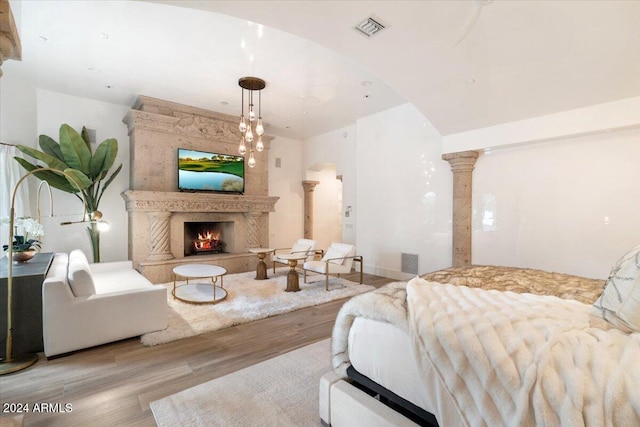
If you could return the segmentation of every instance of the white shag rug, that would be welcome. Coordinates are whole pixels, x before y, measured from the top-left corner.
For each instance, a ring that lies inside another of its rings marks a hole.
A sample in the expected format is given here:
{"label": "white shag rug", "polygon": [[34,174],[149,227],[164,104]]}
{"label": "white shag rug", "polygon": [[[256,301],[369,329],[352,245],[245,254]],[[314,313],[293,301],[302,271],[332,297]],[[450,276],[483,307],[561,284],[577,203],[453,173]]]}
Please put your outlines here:
{"label": "white shag rug", "polygon": [[321,426],[318,403],[319,393],[319,381],[322,375],[330,371],[330,340],[326,339],[191,388],[151,403],[150,405],[156,422],[159,427],[193,426],[224,426],[228,427],[265,426],[294,427]]}
{"label": "white shag rug", "polygon": [[[252,321],[335,300],[349,297],[375,289],[373,286],[355,283],[341,278],[331,277],[329,281],[329,291],[325,290],[324,276],[317,275],[309,276],[307,285],[300,276],[300,292],[285,292],[288,267],[276,269],[276,274],[269,272],[269,280],[255,280],[255,271],[224,276],[224,287],[228,294],[226,299],[213,305],[194,305],[175,300],[172,295],[173,283],[166,283],[169,308],[169,326],[165,330],[144,334],[141,338],[142,345],[149,346],[161,344]],[[180,280],[177,285],[186,283]]]}

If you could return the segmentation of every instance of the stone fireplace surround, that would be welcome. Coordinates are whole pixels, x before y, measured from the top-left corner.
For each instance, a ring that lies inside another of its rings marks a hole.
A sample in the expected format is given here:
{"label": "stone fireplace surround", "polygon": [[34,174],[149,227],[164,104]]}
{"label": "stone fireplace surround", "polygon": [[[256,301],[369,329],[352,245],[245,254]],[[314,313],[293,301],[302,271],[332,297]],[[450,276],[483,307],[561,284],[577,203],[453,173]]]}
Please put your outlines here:
{"label": "stone fireplace surround", "polygon": [[[140,96],[132,109],[123,120],[129,127],[130,145],[130,180],[132,188],[122,193],[129,216],[129,257],[144,276],[154,283],[168,282],[172,280],[172,269],[178,265],[188,263],[212,263],[226,268],[229,273],[253,270],[257,261],[255,255],[247,252],[249,247],[268,246],[268,213],[274,211],[278,197],[268,197],[268,152],[272,138],[263,136],[266,150],[256,155],[257,164],[255,168],[245,167],[245,194],[237,195],[203,192],[180,192],[177,188],[177,148],[184,148],[235,155],[240,137],[235,117],[148,97]],[[231,238],[225,241],[227,253],[190,256],[185,259],[184,222],[232,222]]]}

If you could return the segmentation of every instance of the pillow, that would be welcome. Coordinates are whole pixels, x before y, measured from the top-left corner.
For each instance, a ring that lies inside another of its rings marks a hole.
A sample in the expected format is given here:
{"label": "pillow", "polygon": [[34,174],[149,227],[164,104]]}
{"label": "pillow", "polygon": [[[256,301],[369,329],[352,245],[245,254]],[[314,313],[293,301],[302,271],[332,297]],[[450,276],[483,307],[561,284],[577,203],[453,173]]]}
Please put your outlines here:
{"label": "pillow", "polygon": [[[342,265],[344,261],[344,257],[348,255],[348,250],[339,249],[333,246],[330,246],[325,254],[322,259],[323,262],[331,258],[332,260],[328,262],[339,265]],[[333,259],[334,258],[340,258],[338,259]]]}
{"label": "pillow", "polygon": [[71,288],[74,295],[77,297],[95,295],[95,287],[87,258],[81,250],[75,249],[69,255],[68,280]]}
{"label": "pillow", "polygon": [[307,244],[296,243],[292,248],[291,251],[291,253],[306,253],[311,249],[311,245]]}
{"label": "pillow", "polygon": [[640,244],[625,254],[613,267],[602,294],[593,305],[595,309],[602,318],[617,327],[628,332],[633,331],[640,332]]}

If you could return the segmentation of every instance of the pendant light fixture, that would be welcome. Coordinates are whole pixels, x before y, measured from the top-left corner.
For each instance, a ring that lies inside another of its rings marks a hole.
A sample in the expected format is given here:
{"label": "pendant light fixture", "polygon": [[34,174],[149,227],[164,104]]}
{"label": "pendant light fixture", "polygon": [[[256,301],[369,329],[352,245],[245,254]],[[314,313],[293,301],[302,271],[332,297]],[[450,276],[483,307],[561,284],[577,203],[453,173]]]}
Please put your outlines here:
{"label": "pendant light fixture", "polygon": [[[242,134],[240,144],[238,150],[241,155],[245,155],[248,150],[249,156],[247,164],[251,168],[255,167],[256,163],[253,144],[254,138],[254,134],[258,136],[255,146],[255,150],[259,152],[263,151],[264,147],[262,137],[264,130],[261,113],[261,92],[266,86],[265,80],[254,77],[244,77],[239,79],[238,83],[242,90],[241,103],[241,112],[239,126],[239,130]],[[245,90],[248,90],[248,107],[247,112],[248,116],[246,119],[244,114],[245,100]],[[254,92],[258,91],[258,111],[256,115],[254,101]]]}

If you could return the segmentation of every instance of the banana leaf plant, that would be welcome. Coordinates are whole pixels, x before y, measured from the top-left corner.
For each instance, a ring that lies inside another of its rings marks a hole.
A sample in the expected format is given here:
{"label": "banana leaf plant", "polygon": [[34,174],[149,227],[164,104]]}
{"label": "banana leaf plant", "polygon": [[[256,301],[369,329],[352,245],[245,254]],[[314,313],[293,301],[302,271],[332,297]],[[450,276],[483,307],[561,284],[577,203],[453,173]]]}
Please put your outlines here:
{"label": "banana leaf plant", "polygon": [[[109,170],[113,165],[117,156],[118,146],[117,140],[112,138],[104,140],[92,154],[90,141],[87,130],[84,126],[80,134],[67,124],[62,124],[59,131],[59,143],[47,135],[39,135],[39,144],[42,151],[21,145],[17,145],[20,151],[53,169],[63,171],[73,179],[50,171],[42,171],[34,173],[36,177],[47,182],[50,186],[69,193],[75,194],[84,204],[85,215],[91,220],[98,219],[101,215],[97,214],[100,201],[105,190],[111,184],[122,168],[122,163],[116,169],[108,178]],[[92,221],[87,229],[91,240],[94,262],[100,262],[100,231],[96,221]],[[40,167],[20,157],[14,157],[26,170],[31,171]]]}

